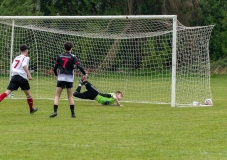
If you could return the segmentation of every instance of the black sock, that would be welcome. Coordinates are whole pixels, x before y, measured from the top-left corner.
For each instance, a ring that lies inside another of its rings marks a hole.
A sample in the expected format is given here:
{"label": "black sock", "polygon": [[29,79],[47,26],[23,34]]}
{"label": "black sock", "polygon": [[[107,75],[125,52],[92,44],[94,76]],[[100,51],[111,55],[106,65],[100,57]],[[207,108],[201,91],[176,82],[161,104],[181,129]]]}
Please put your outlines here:
{"label": "black sock", "polygon": [[70,105],[70,109],[72,114],[74,114],[74,105]]}
{"label": "black sock", "polygon": [[59,105],[54,105],[54,112],[57,112],[58,106]]}

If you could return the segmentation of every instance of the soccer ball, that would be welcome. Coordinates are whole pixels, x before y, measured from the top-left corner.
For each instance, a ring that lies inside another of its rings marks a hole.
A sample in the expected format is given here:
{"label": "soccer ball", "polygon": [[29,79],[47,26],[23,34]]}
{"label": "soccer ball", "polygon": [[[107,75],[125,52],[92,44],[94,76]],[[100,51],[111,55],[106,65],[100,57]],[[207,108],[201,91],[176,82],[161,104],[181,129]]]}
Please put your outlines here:
{"label": "soccer ball", "polygon": [[206,99],[204,102],[205,105],[212,105],[213,104],[211,99]]}

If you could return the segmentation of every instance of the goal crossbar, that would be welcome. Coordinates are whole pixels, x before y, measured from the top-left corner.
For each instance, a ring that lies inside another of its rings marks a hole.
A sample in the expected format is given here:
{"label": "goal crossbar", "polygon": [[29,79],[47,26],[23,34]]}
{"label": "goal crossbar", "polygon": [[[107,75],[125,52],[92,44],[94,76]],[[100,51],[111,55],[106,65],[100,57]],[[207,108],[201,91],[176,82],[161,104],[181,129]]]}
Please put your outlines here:
{"label": "goal crossbar", "polygon": [[[173,107],[185,105],[186,106],[190,105],[195,101],[202,103],[207,98],[211,99],[212,97],[210,86],[209,40],[213,26],[207,26],[187,27],[178,22],[176,15],[130,15],[126,16],[0,16],[0,47],[1,52],[0,57],[4,62],[4,65],[0,65],[0,74],[1,80],[0,86],[8,81],[6,77],[10,77],[9,71],[12,60],[18,53],[18,48],[20,44],[25,44],[29,45],[30,67],[34,80],[30,83],[35,93],[34,98],[53,98],[54,84],[52,69],[57,55],[64,51],[62,47],[65,41],[72,41],[74,44],[73,53],[78,57],[85,68],[91,68],[90,79],[97,87],[102,92],[112,92],[115,90],[121,90],[124,94],[124,100],[130,102],[146,103],[169,104]],[[15,97],[22,97],[17,91]],[[75,70],[75,75],[80,76],[77,70]],[[4,55],[5,52],[9,57]]]}
{"label": "goal crossbar", "polygon": [[84,19],[82,20],[89,19],[173,19],[173,18],[178,16],[174,15],[129,15],[127,16],[0,16],[0,19],[32,19],[50,19],[48,20],[55,19],[64,19],[62,20],[71,19]]}

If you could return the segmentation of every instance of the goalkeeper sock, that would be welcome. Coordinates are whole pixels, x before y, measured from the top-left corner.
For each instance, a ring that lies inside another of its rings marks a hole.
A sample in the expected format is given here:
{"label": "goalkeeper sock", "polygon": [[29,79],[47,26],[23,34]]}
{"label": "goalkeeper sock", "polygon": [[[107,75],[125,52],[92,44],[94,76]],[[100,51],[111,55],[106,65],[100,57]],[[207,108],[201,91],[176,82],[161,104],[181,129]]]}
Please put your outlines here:
{"label": "goalkeeper sock", "polygon": [[33,100],[31,96],[30,96],[28,97],[27,98],[27,102],[29,106],[31,112],[33,109]]}
{"label": "goalkeeper sock", "polygon": [[0,97],[0,103],[7,95],[5,92],[1,94]]}

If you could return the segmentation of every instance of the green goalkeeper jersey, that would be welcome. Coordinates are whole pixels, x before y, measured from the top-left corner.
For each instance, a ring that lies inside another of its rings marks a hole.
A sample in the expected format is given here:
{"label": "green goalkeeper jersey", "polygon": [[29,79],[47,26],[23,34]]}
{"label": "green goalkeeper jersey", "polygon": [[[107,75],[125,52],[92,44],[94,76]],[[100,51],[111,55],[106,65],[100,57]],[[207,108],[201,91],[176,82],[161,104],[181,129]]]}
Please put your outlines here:
{"label": "green goalkeeper jersey", "polygon": [[96,100],[97,102],[102,104],[105,105],[109,105],[114,104],[114,100],[113,95],[114,97],[115,93],[108,93],[112,96],[110,98],[99,95],[96,96]]}

